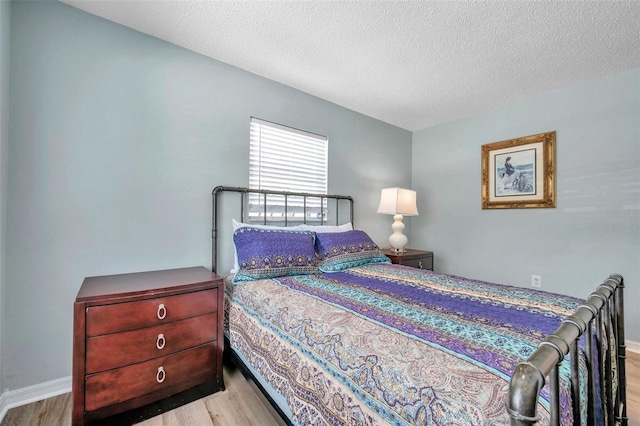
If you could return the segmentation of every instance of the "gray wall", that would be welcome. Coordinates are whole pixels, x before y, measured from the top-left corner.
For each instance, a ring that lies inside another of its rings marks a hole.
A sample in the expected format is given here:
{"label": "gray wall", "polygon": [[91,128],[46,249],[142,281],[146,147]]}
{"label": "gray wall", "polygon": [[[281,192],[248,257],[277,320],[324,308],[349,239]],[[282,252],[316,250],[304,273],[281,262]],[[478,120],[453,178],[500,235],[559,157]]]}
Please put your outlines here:
{"label": "gray wall", "polygon": [[[210,266],[211,238],[211,189],[217,185],[248,185],[249,118],[254,116],[322,134],[329,137],[329,192],[354,195],[356,202],[356,224],[382,243],[390,233],[390,217],[375,214],[381,187],[411,184],[411,133],[88,14],[56,2],[18,2],[12,4],[11,41],[11,83],[7,250],[3,344],[2,382],[11,390],[71,375],[72,303],[85,276],[199,265]],[[223,256],[224,270],[231,267],[231,256]]]}
{"label": "gray wall", "polygon": [[[413,188],[418,191],[420,216],[412,219],[411,241],[436,252],[436,270],[474,278],[529,287],[531,274],[541,275],[543,290],[585,297],[612,272],[619,272],[626,278],[626,304],[627,338],[640,343],[640,180],[640,69],[601,80],[413,133]],[[556,152],[557,164],[557,209],[481,210],[481,144],[557,130]]]}
{"label": "gray wall", "polygon": [[[10,14],[11,4],[8,2],[0,1],[0,372],[2,371],[2,343],[4,323],[3,318],[3,314],[5,279],[5,272],[6,210],[8,170],[7,164],[9,137],[9,77],[10,43]],[[2,375],[0,374],[0,393],[2,393],[3,387]]]}

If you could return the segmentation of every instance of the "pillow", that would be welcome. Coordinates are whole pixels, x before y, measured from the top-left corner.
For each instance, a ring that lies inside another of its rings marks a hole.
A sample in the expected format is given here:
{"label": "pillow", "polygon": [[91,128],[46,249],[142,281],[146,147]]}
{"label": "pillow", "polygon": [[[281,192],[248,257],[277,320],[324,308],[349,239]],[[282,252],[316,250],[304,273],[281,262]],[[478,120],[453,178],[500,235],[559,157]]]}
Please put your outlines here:
{"label": "pillow", "polygon": [[353,267],[371,263],[390,263],[389,258],[384,255],[365,232],[356,230],[337,233],[320,233],[316,234],[316,249],[319,255],[320,260],[319,269],[323,272],[336,272]]}
{"label": "pillow", "polygon": [[335,226],[327,225],[313,225],[303,224],[299,225],[300,229],[309,231],[313,231],[317,233],[327,233],[344,232],[353,230],[353,225],[349,222],[342,225]]}
{"label": "pillow", "polygon": [[[289,227],[280,226],[262,225],[253,225],[237,221],[234,219],[232,219],[232,223],[234,234],[237,229],[244,227],[250,227],[260,229],[288,230],[300,229],[300,225]],[[238,258],[237,250],[234,243],[234,264],[233,268],[229,273],[237,273],[239,269]]]}
{"label": "pillow", "polygon": [[251,280],[291,275],[300,275],[318,273],[318,263],[314,245],[315,241],[315,233],[307,231],[299,231],[264,229],[249,227],[241,227],[235,231],[233,239],[237,249],[239,264],[239,271],[234,275],[233,283],[239,283]]}

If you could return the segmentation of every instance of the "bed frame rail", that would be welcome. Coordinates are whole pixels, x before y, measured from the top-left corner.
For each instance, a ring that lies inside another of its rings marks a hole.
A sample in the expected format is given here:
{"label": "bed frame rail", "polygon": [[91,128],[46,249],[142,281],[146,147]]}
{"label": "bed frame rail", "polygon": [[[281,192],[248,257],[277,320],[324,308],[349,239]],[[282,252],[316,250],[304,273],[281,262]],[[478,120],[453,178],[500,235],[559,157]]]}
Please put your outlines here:
{"label": "bed frame rail", "polygon": [[[506,407],[511,419],[511,425],[533,425],[537,420],[536,410],[540,392],[545,383],[545,378],[549,377],[549,384],[551,411],[551,425],[560,425],[559,382],[559,365],[567,354],[570,354],[572,401],[574,416],[574,424],[581,425],[580,404],[587,404],[587,425],[596,425],[597,403],[602,405],[602,421],[598,424],[627,426],[628,422],[626,407],[626,379],[625,362],[626,358],[623,293],[624,285],[623,276],[614,273],[590,295],[585,304],[580,306],[573,314],[564,319],[558,329],[544,340],[530,357],[516,366],[512,375]],[[586,401],[580,400],[579,393],[578,354],[578,342],[584,333],[585,339],[588,389]],[[601,397],[596,401],[597,391]]]}
{"label": "bed frame rail", "polygon": [[213,241],[212,248],[212,271],[216,273],[217,267],[218,227],[218,197],[224,192],[230,192],[240,194],[240,218],[243,223],[245,220],[245,208],[248,204],[248,194],[261,194],[263,208],[262,223],[267,224],[268,213],[269,209],[268,202],[268,195],[282,196],[284,202],[282,206],[282,222],[284,222],[284,226],[288,226],[290,221],[288,213],[291,205],[290,201],[290,197],[295,197],[303,200],[302,212],[303,214],[301,222],[307,224],[307,201],[312,199],[320,201],[319,206],[321,212],[318,224],[323,225],[329,221],[325,220],[324,209],[324,200],[335,200],[335,224],[339,225],[340,202],[349,202],[350,222],[354,224],[354,201],[351,196],[339,195],[316,194],[297,192],[267,190],[253,189],[241,187],[217,186],[212,190],[212,237]]}

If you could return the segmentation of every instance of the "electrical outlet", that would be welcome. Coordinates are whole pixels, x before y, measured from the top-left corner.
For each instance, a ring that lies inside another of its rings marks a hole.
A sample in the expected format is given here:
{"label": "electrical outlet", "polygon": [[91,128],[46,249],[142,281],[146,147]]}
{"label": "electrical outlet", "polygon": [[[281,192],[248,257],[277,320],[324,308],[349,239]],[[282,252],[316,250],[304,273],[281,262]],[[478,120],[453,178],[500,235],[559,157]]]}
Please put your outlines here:
{"label": "electrical outlet", "polygon": [[541,288],[541,276],[539,275],[532,275],[531,278],[531,286],[535,288]]}

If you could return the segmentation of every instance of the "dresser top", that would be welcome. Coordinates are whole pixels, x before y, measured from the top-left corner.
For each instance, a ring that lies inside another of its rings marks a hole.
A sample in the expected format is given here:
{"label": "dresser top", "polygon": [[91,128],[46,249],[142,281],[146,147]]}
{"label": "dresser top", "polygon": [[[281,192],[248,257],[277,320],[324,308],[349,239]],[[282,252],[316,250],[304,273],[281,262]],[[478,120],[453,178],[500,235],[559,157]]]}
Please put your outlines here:
{"label": "dresser top", "polygon": [[85,278],[76,298],[76,302],[86,302],[109,298],[140,297],[153,296],[180,291],[198,290],[218,285],[215,282],[220,282],[223,278],[201,266],[195,267],[113,275],[89,277]]}
{"label": "dresser top", "polygon": [[433,256],[433,251],[428,251],[412,249],[407,249],[403,252],[397,252],[391,249],[382,249],[383,253],[388,256],[395,256],[407,259],[420,258],[427,256]]}

